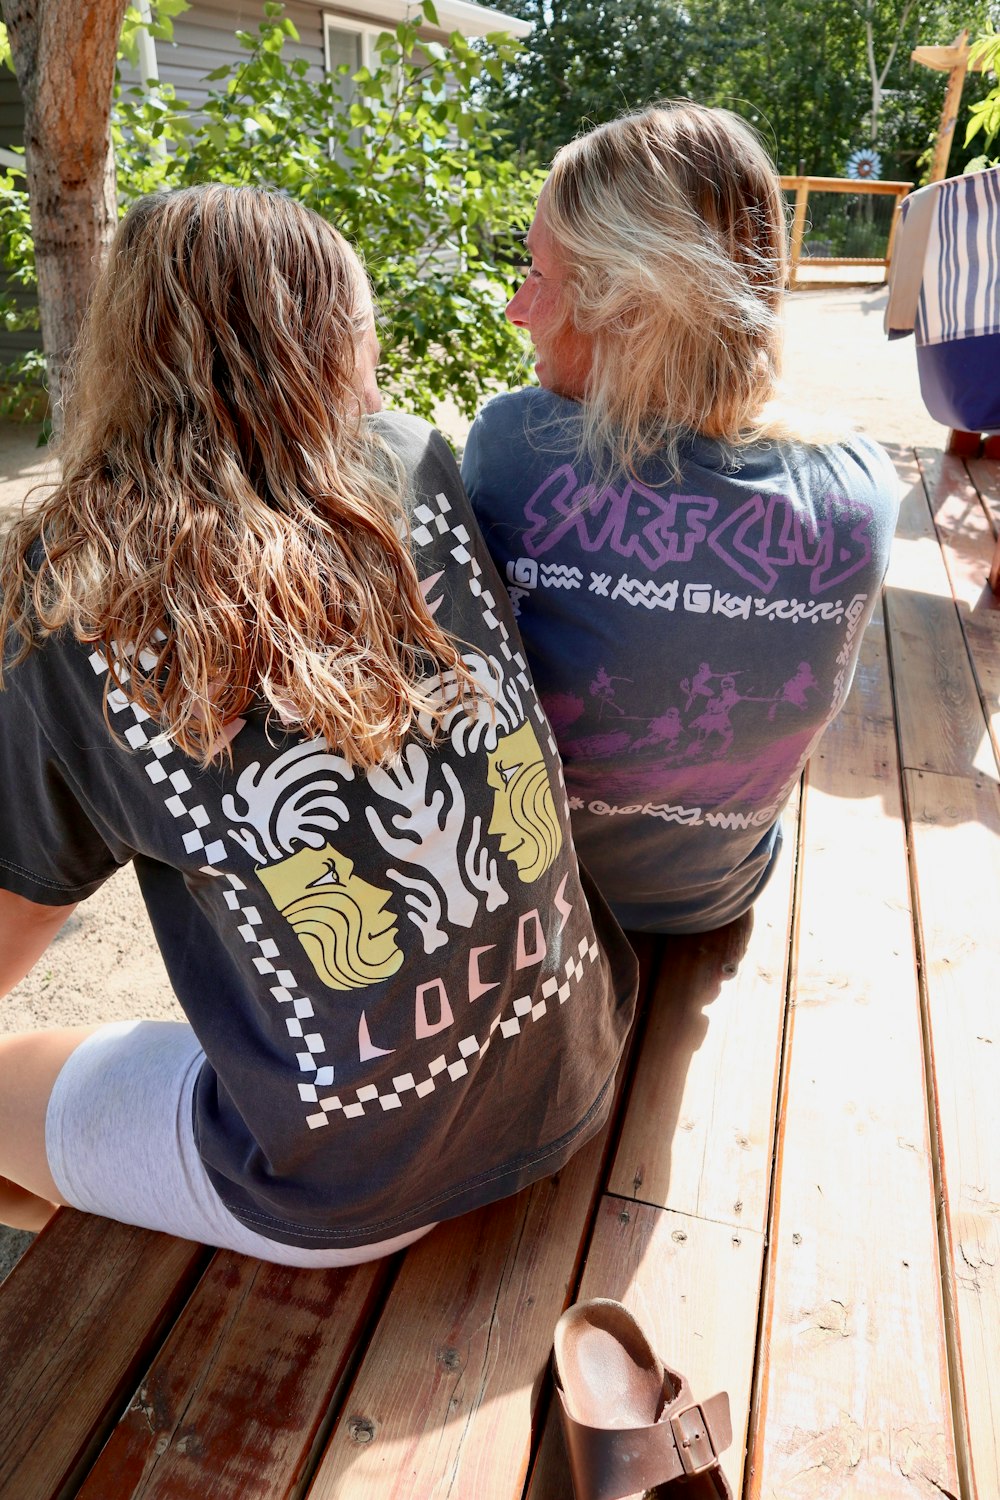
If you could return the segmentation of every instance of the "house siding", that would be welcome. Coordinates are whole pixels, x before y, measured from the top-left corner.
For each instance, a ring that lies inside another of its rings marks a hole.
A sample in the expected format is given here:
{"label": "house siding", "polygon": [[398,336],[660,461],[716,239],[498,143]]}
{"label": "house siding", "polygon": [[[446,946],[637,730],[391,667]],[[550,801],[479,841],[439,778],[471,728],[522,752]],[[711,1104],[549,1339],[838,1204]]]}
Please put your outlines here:
{"label": "house siding", "polygon": [[[221,67],[240,63],[247,55],[235,36],[237,30],[255,31],[263,15],[263,0],[217,0],[209,4],[198,3],[174,22],[174,42],[156,42],[157,61],[161,82],[172,84],[178,97],[197,108],[203,103],[212,85],[205,82],[206,75]],[[322,8],[299,0],[286,0],[285,13],[299,32],[300,41],[286,41],[285,57],[304,58],[317,78],[322,76],[324,65]],[[138,70],[124,63],[121,68],[123,83],[138,82]],[[340,10],[339,6],[326,6],[331,12]]]}

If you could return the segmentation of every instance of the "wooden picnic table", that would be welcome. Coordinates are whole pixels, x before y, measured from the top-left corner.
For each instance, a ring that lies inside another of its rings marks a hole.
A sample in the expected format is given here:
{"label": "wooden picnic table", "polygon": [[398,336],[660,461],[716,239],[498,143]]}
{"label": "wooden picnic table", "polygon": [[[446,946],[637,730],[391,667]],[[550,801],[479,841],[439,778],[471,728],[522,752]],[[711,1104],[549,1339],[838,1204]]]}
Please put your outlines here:
{"label": "wooden picnic table", "polygon": [[644,1002],[612,1121],[557,1177],[441,1228],[393,1260],[336,1272],[296,1272],[62,1210],[0,1288],[0,1489],[3,1500],[301,1500],[431,1500],[567,1500],[570,1490],[547,1370],[554,1322],[572,1299],[617,1296],[641,1318],[666,1361],[688,1374],[696,1396],[730,1391],[735,1441],[723,1462],[737,1496],[785,1500],[996,1500],[1000,1486],[1000,1038],[997,996],[1000,942],[1000,606],[986,583],[1000,517],[1000,463],[905,449],[896,455],[905,495],[884,602],[867,635],[850,700],[814,755],[786,821],[786,855],[752,916],[711,935],[643,943]]}

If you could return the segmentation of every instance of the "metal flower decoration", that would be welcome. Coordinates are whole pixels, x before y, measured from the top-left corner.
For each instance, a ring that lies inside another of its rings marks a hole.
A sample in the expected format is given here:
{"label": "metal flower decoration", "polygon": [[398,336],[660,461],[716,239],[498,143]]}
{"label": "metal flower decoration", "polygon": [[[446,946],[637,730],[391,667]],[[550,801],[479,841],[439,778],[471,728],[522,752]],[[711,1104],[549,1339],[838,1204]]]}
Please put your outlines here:
{"label": "metal flower decoration", "polygon": [[881,172],[881,159],[879,153],[872,148],[860,148],[852,153],[847,162],[846,169],[846,177],[857,180],[878,180]]}

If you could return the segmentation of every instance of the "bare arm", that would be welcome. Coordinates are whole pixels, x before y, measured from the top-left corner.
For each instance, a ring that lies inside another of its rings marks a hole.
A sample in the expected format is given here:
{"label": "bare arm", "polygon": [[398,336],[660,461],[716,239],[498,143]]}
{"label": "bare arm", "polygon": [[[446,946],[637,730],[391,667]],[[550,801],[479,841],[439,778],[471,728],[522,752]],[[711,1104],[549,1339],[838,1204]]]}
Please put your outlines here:
{"label": "bare arm", "polygon": [[0,890],[0,997],[7,995],[25,976],[41,956],[74,909],[76,904],[52,906],[36,903],[4,890]]}

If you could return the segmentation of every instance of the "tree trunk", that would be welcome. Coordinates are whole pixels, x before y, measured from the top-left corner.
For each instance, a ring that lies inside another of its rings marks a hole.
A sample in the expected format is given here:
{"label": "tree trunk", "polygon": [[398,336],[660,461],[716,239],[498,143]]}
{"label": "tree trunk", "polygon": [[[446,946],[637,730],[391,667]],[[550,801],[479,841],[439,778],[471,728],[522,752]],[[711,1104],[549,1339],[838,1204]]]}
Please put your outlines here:
{"label": "tree trunk", "polygon": [[868,0],[864,15],[866,54],[871,85],[872,99],[870,118],[870,143],[873,148],[877,146],[881,105],[884,95],[884,86],[905,30],[906,23],[913,8],[914,0],[907,0],[897,25],[883,68],[879,70],[876,63],[874,37],[874,26],[875,6],[874,0]]}
{"label": "tree trunk", "polygon": [[117,45],[127,0],[4,0],[4,18],[25,112],[26,173],[35,253],[43,346],[47,364],[53,427],[61,427],[64,367],[77,338],[91,288],[104,259],[117,222],[115,171],[109,125]]}

